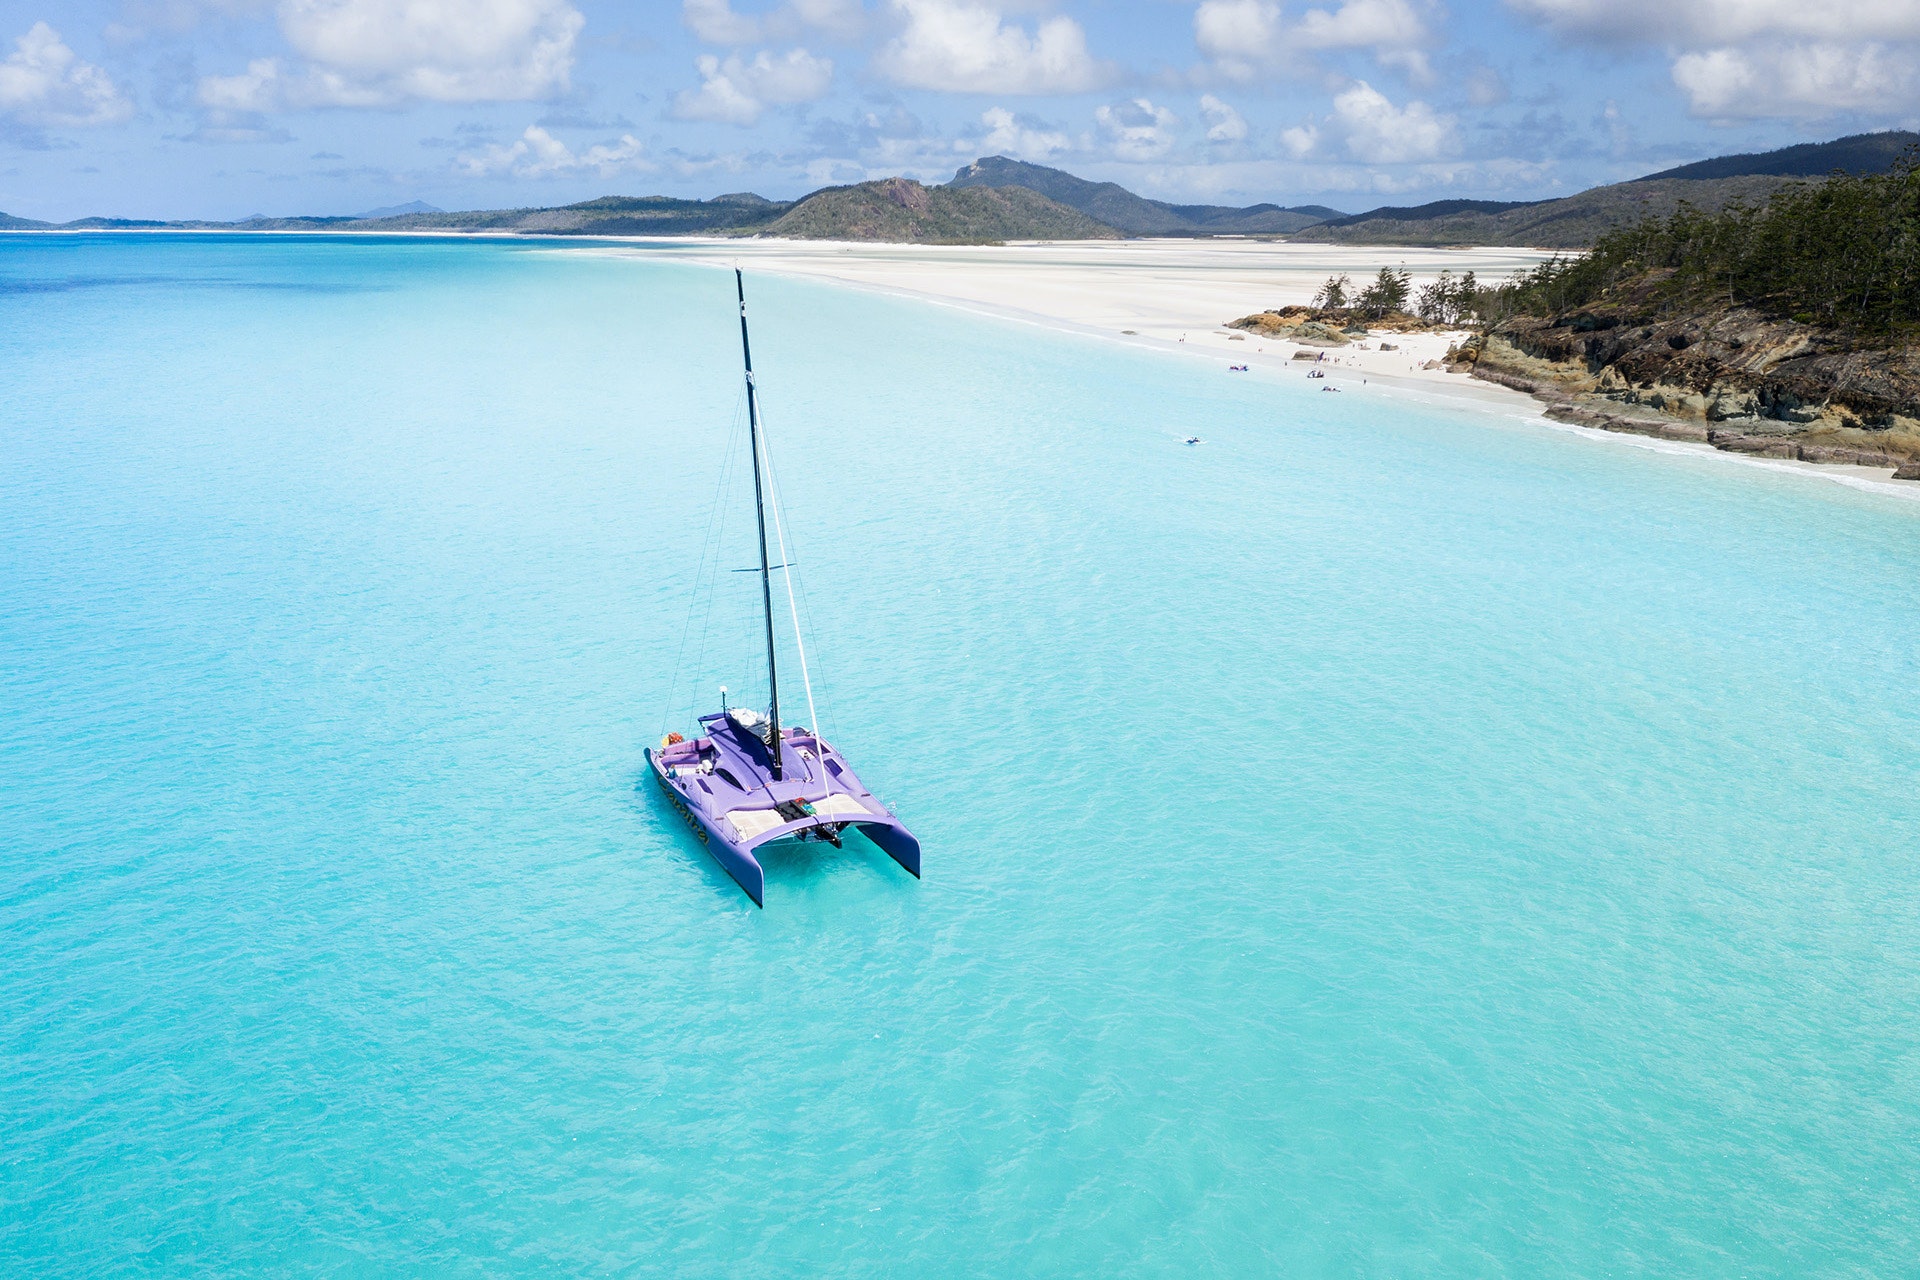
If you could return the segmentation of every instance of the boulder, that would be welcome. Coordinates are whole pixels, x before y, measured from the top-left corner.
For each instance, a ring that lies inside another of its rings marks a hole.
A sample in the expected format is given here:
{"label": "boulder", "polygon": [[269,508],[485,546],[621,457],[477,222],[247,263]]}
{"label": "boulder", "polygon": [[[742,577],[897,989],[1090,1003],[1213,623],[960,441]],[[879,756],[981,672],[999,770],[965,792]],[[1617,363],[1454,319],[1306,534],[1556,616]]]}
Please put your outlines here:
{"label": "boulder", "polygon": [[1920,481],[1920,461],[1912,461],[1900,466],[1894,473],[1893,479]]}
{"label": "boulder", "polygon": [[1319,321],[1308,321],[1295,328],[1290,336],[1292,341],[1308,346],[1335,347],[1347,345],[1349,340],[1345,334]]}

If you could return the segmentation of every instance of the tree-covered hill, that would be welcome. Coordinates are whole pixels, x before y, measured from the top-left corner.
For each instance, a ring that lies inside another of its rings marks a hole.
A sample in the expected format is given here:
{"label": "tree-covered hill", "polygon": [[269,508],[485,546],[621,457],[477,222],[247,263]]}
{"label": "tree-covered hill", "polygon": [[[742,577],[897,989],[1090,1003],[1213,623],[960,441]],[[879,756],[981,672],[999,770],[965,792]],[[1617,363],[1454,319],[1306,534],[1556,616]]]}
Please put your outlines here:
{"label": "tree-covered hill", "polygon": [[1821,179],[1836,171],[1860,175],[1887,172],[1920,135],[1902,132],[1881,132],[1759,153],[1714,158],[1554,200],[1518,203],[1448,200],[1410,208],[1390,207],[1325,222],[1289,237],[1296,240],[1360,244],[1412,244],[1442,246],[1515,245],[1583,250],[1612,230],[1671,215],[1683,206],[1711,213],[1735,204],[1757,205],[1798,180]]}
{"label": "tree-covered hill", "polygon": [[1206,205],[1176,205],[1143,197],[1113,182],[1093,182],[1057,169],[998,156],[984,157],[958,170],[948,187],[1028,188],[1130,236],[1165,236],[1279,234],[1295,231],[1323,220],[1342,216],[1339,211],[1322,206],[1287,208],[1268,203],[1245,207]]}
{"label": "tree-covered hill", "polygon": [[1289,239],[1354,244],[1457,246],[1490,245],[1524,245],[1544,248],[1585,249],[1611,229],[1670,214],[1684,203],[1712,211],[1733,203],[1761,201],[1796,179],[1763,174],[1712,180],[1643,180],[1600,187],[1560,200],[1502,205],[1494,202],[1446,201],[1413,208],[1387,208],[1307,228]]}
{"label": "tree-covered hill", "polygon": [[1743,153],[1704,160],[1654,173],[1636,181],[1672,179],[1700,180],[1752,175],[1792,177],[1825,177],[1837,171],[1858,175],[1886,172],[1910,149],[1920,144],[1920,134],[1909,131],[1888,131],[1876,133],[1851,135],[1827,142],[1800,144],[1762,153]]}
{"label": "tree-covered hill", "polygon": [[992,243],[1013,240],[1118,239],[1120,232],[1026,187],[928,187],[903,177],[884,180],[822,190],[803,199],[760,231],[762,235],[792,238],[931,243]]}

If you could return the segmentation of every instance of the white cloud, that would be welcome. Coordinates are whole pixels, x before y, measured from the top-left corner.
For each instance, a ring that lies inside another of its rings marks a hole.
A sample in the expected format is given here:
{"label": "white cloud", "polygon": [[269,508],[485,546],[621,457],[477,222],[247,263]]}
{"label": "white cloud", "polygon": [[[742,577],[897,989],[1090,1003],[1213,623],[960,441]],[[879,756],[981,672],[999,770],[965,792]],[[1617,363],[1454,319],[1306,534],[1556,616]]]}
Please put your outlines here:
{"label": "white cloud", "polygon": [[100,67],[81,61],[56,30],[42,20],[15,40],[15,52],[0,64],[0,112],[31,125],[78,127],[122,123],[133,115],[133,104]]}
{"label": "white cloud", "polygon": [[1033,32],[1005,22],[999,11],[975,0],[890,0],[891,10],[905,26],[874,58],[873,67],[889,80],[906,87],[951,92],[1031,95],[1076,93],[1099,87],[1110,75],[1088,52],[1083,28],[1069,17],[1057,16],[1041,21]]}
{"label": "white cloud", "polygon": [[1201,97],[1199,105],[1208,123],[1207,140],[1213,142],[1236,142],[1245,140],[1249,132],[1245,119],[1236,109],[1213,95],[1207,94]]}
{"label": "white cloud", "polygon": [[764,16],[749,16],[734,12],[730,0],[683,0],[682,21],[698,39],[714,45],[745,45],[765,40],[791,38],[808,28],[841,40],[855,40],[865,28],[867,16],[859,0],[792,0],[788,5]]}
{"label": "white cloud", "polygon": [[529,126],[520,138],[507,147],[494,143],[479,153],[464,153],[456,157],[455,165],[468,175],[478,177],[509,174],[523,179],[570,175],[591,170],[606,178],[624,172],[647,172],[655,167],[644,159],[642,143],[631,135],[623,135],[616,145],[596,145],[579,154],[539,126]]}
{"label": "white cloud", "polygon": [[1371,52],[1378,61],[1424,81],[1430,74],[1423,49],[1433,38],[1424,16],[1428,0],[1341,0],[1335,8],[1310,8],[1290,24],[1278,0],[1202,0],[1194,12],[1195,45],[1220,73],[1232,79],[1250,80],[1260,72],[1297,63],[1304,54],[1329,51],[1363,50]]}
{"label": "white cloud", "polygon": [[1357,81],[1334,98],[1334,113],[1328,125],[1340,135],[1352,157],[1367,163],[1386,164],[1432,161],[1453,145],[1455,123],[1452,117],[1436,115],[1427,104],[1413,100],[1401,109],[1365,81]]}
{"label": "white cloud", "polygon": [[1196,10],[1194,20],[1196,44],[1204,55],[1225,62],[1242,65],[1273,60],[1282,52],[1280,5],[1273,0],[1203,0]]}
{"label": "white cloud", "polygon": [[1714,119],[1829,115],[1837,111],[1875,112],[1895,103],[1913,103],[1920,85],[1914,57],[1874,43],[1853,48],[1826,43],[1748,50],[1721,48],[1678,56],[1671,69],[1674,82],[1688,95],[1693,114]]}
{"label": "white cloud", "polygon": [[683,22],[696,37],[708,43],[726,45],[751,43],[761,38],[761,24],[759,20],[734,13],[729,0],[684,0],[682,12]]}
{"label": "white cloud", "polygon": [[1319,130],[1311,124],[1284,129],[1281,134],[1282,143],[1294,160],[1303,159],[1311,154],[1319,143]]}
{"label": "white cloud", "polygon": [[1818,5],[1799,0],[1690,0],[1685,4],[1664,0],[1506,0],[1510,7],[1570,34],[1596,36],[1613,43],[1652,43],[1727,44],[1765,36],[1800,36],[1846,43],[1867,41],[1920,39],[1920,0],[1828,0]]}
{"label": "white cloud", "polygon": [[197,90],[197,99],[201,105],[218,111],[254,113],[279,109],[283,102],[286,85],[278,59],[256,59],[249,63],[245,72],[231,76],[210,76],[201,78]]}
{"label": "white cloud", "polygon": [[284,0],[278,9],[281,32],[300,61],[290,66],[276,59],[255,60],[242,75],[203,78],[198,92],[203,106],[268,112],[321,106],[382,107],[412,100],[458,103],[541,99],[563,93],[569,86],[576,38],[585,19],[565,0]]}
{"label": "white cloud", "polygon": [[1696,0],[1681,5],[1658,0],[1507,0],[1509,6],[1574,40],[1602,44],[1651,44],[1669,53],[1674,83],[1687,95],[1693,114],[1719,120],[1774,117],[1812,118],[1850,111],[1891,121],[1910,119],[1920,98],[1920,0],[1831,0],[1817,5],[1798,0]]}
{"label": "white cloud", "polygon": [[[1071,140],[1066,134],[1023,125],[1010,110],[997,107],[983,113],[981,119],[990,131],[978,142],[977,152],[982,155],[1004,155],[1031,161],[1042,161],[1071,147]],[[958,146],[970,152],[977,149],[963,140]]]}
{"label": "white cloud", "polygon": [[847,40],[857,38],[867,28],[867,14],[859,0],[791,0],[790,11],[806,26],[837,38]]}
{"label": "white cloud", "polygon": [[1419,45],[1429,38],[1422,16],[1408,0],[1344,0],[1337,10],[1310,9],[1300,20],[1297,38],[1311,49],[1405,49]]}
{"label": "white cloud", "polygon": [[1137,98],[1125,103],[1097,108],[1096,121],[1109,135],[1111,152],[1121,160],[1138,162],[1157,159],[1167,154],[1173,147],[1173,127],[1178,121],[1170,110],[1157,106],[1145,98]]}
{"label": "white cloud", "polygon": [[749,63],[736,55],[724,60],[705,54],[695,61],[703,82],[698,88],[682,91],[676,98],[672,114],[677,118],[749,125],[757,122],[767,105],[788,105],[819,100],[830,88],[833,71],[832,61],[811,55],[806,49],[794,49],[776,57],[763,50]]}

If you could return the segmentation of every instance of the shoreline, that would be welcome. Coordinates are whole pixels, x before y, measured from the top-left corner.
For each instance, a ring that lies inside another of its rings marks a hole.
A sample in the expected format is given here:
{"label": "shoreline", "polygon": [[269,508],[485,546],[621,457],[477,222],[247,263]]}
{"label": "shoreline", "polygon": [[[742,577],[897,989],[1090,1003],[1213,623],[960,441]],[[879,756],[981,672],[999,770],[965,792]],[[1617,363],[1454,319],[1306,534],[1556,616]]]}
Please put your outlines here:
{"label": "shoreline", "polygon": [[[669,251],[600,245],[558,246],[547,251],[672,260],[730,269],[737,264],[790,278],[812,280],[1164,353],[1305,373],[1294,352],[1315,348],[1228,330],[1225,324],[1257,310],[1307,299],[1327,275],[1377,270],[1389,260],[1374,248],[1187,239],[1013,243],[997,246],[881,245],[859,241],[736,240],[674,241]],[[1375,334],[1346,348],[1330,349],[1318,367],[1332,383],[1355,390],[1364,382],[1401,386],[1506,410],[1533,403],[1523,392],[1425,366],[1471,335],[1463,329],[1441,333]],[[1523,249],[1406,249],[1390,262],[1410,268],[1417,288],[1444,269],[1501,273],[1547,259],[1549,253]],[[1381,340],[1398,349],[1381,352]]]}
{"label": "shoreline", "polygon": [[[1554,256],[1548,251],[1519,247],[1356,246],[1222,238],[1015,242],[997,245],[932,245],[723,236],[553,235],[514,231],[161,228],[0,229],[0,236],[213,235],[520,241],[541,252],[661,259],[725,268],[743,259],[770,273],[827,283],[1168,354],[1229,361],[1272,372],[1302,369],[1295,352],[1317,350],[1278,338],[1232,333],[1226,323],[1264,309],[1311,303],[1312,292],[1328,274],[1368,275],[1389,264],[1410,271],[1416,289],[1445,269],[1496,279]],[[1472,334],[1464,331],[1372,335],[1350,347],[1329,349],[1314,366],[1345,391],[1379,387],[1493,411],[1551,429],[1675,456],[1706,457],[1774,472],[1818,478],[1876,494],[1920,501],[1920,482],[1892,479],[1892,469],[1755,456],[1716,449],[1711,444],[1560,419],[1549,414],[1558,401],[1502,382],[1426,365]],[[1397,350],[1379,351],[1383,339]]]}
{"label": "shoreline", "polygon": [[[808,279],[1168,354],[1245,364],[1265,371],[1304,370],[1293,353],[1318,350],[1281,339],[1232,334],[1224,323],[1267,307],[1310,303],[1312,290],[1330,272],[1356,272],[1355,259],[1411,268],[1416,289],[1443,267],[1489,275],[1515,259],[1544,260],[1550,254],[1526,249],[1401,249],[1399,261],[1374,248],[1262,242],[1123,241],[1026,243],[1001,246],[915,246],[823,241],[705,239],[700,246],[677,240],[670,254],[601,245],[553,250],[619,257],[665,258],[728,269],[737,262],[789,278]],[[1376,388],[1488,411],[1555,431],[1672,456],[1702,458],[1836,483],[1855,490],[1912,501],[1920,500],[1920,482],[1894,480],[1890,468],[1812,462],[1729,452],[1701,442],[1566,421],[1549,415],[1557,402],[1515,387],[1462,372],[1421,367],[1472,334],[1464,330],[1418,334],[1375,333],[1353,347],[1329,349],[1315,367],[1348,393]],[[1129,309],[1138,317],[1129,331],[1103,310],[1133,283],[1129,271],[1153,277],[1147,296],[1128,295]],[[1051,288],[1033,288],[1035,274],[1060,275]],[[1296,259],[1290,262],[1210,262],[1235,258]],[[1232,297],[1231,314],[1208,316]],[[1229,274],[1237,284],[1206,277]],[[1378,351],[1382,339],[1399,350]]]}

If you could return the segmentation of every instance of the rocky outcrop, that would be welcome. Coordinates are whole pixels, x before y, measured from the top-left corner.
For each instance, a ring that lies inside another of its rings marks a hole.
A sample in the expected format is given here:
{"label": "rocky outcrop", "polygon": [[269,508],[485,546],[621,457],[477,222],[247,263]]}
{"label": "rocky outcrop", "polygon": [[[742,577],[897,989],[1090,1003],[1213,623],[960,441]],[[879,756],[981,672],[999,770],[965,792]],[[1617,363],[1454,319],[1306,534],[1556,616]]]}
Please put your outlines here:
{"label": "rocky outcrop", "polygon": [[[1427,331],[1440,327],[1418,317],[1400,312],[1361,320],[1348,309],[1321,309],[1291,305],[1247,316],[1227,323],[1227,328],[1247,331],[1262,337],[1284,339],[1305,345],[1322,346],[1343,346],[1355,338],[1364,338],[1373,330],[1401,333]],[[1384,344],[1382,350],[1397,349]]]}
{"label": "rocky outcrop", "polygon": [[1487,380],[1528,392],[1549,403],[1548,417],[1590,426],[1708,443],[1730,452],[1824,463],[1900,468],[1920,458],[1920,353],[1905,343],[1863,344],[1811,325],[1770,319],[1742,309],[1724,308],[1651,320],[1620,311],[1586,311],[1555,317],[1515,317],[1448,355],[1451,363]]}

